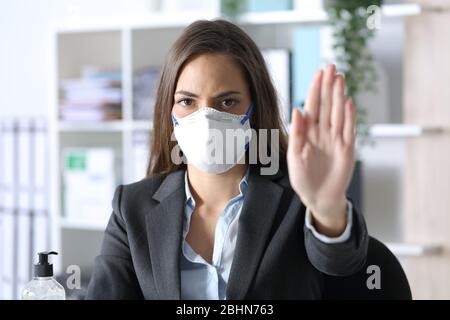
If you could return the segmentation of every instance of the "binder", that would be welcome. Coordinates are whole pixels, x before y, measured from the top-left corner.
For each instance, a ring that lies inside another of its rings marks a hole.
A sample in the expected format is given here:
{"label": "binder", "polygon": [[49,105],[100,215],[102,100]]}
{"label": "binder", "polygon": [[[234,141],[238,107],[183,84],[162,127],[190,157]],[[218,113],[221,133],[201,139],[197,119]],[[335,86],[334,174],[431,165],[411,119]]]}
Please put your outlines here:
{"label": "binder", "polygon": [[12,221],[13,217],[11,213],[7,210],[5,210],[2,215],[2,232],[0,236],[3,244],[1,253],[4,258],[1,260],[3,272],[3,275],[1,280],[2,284],[2,299],[13,299],[13,269],[12,259],[13,255],[12,253],[13,229],[13,225]]}
{"label": "binder", "polygon": [[[0,122],[0,254],[3,254],[5,250],[4,247],[5,242],[3,238],[5,231],[3,217],[5,210],[4,203],[5,201],[4,196],[5,190],[4,192],[5,184],[4,177],[5,173],[4,166],[5,168],[4,161],[5,154],[4,139],[4,126],[2,122]],[[4,266],[3,264],[4,262],[2,258],[0,261],[0,299],[5,299],[4,276],[5,278]]]}
{"label": "binder", "polygon": [[12,299],[15,275],[14,270],[14,260],[15,258],[13,253],[14,249],[13,245],[14,241],[14,206],[15,202],[14,177],[14,143],[15,137],[14,133],[15,123],[11,120],[4,120],[2,124],[0,150],[1,165],[0,169],[1,189],[1,202],[0,217],[2,228],[2,233],[0,234],[1,250],[0,254],[2,257],[0,261],[2,273],[1,283],[3,299]]}
{"label": "binder", "polygon": [[282,121],[286,128],[290,120],[290,113],[291,109],[290,104],[290,95],[291,91],[290,82],[290,52],[286,49],[263,49],[262,53],[267,65],[270,76],[277,92],[279,102],[280,114]]}
{"label": "binder", "polygon": [[0,299],[19,299],[21,295],[21,289],[31,279],[33,259],[37,252],[49,249],[50,240],[49,235],[48,203],[47,196],[49,191],[45,189],[47,178],[47,140],[45,122],[36,119],[0,120],[0,256]]}
{"label": "binder", "polygon": [[49,188],[48,184],[49,170],[48,165],[49,161],[48,157],[49,151],[47,136],[47,129],[45,121],[41,119],[39,119],[34,122],[33,144],[36,146],[34,150],[34,161],[32,162],[34,175],[33,184],[34,195],[32,205],[34,212],[34,238],[31,238],[32,244],[31,250],[34,254],[32,260],[36,257],[35,253],[47,250],[50,248],[51,240],[50,236],[51,232],[50,226],[49,207]]}
{"label": "binder", "polygon": [[292,103],[294,107],[303,107],[309,90],[310,84],[315,73],[320,69],[321,63],[321,52],[320,31],[320,27],[310,26],[305,27],[300,27],[293,32],[292,85]]}
{"label": "binder", "polygon": [[[2,236],[2,234],[3,236],[5,231],[4,229],[2,216],[3,212],[1,208],[0,209],[0,253],[3,253],[4,251],[4,242]],[[0,263],[0,299],[4,299],[5,297],[4,287],[3,280],[4,276],[3,263]],[[1,196],[1,190],[0,192],[0,203],[2,199]]]}
{"label": "binder", "polygon": [[66,220],[72,223],[93,224],[106,226],[110,215],[102,209],[109,205],[114,192],[116,181],[114,170],[114,163],[115,153],[113,148],[102,147],[96,148],[72,148],[70,147],[63,150],[63,157],[64,161],[63,166],[64,202],[64,215]]}
{"label": "binder", "polygon": [[16,256],[15,261],[16,265],[15,268],[17,273],[15,281],[18,295],[22,286],[31,279],[32,275],[30,266],[31,258],[30,233],[33,233],[33,229],[31,201],[33,196],[32,183],[32,179],[33,171],[31,167],[33,160],[32,154],[34,150],[34,145],[31,140],[31,133],[32,123],[28,120],[21,120],[16,123],[16,136],[15,140],[19,143],[15,146],[17,150],[15,165],[17,178],[15,179],[17,191],[16,215],[15,219],[16,227],[16,244],[17,252],[12,253]]}

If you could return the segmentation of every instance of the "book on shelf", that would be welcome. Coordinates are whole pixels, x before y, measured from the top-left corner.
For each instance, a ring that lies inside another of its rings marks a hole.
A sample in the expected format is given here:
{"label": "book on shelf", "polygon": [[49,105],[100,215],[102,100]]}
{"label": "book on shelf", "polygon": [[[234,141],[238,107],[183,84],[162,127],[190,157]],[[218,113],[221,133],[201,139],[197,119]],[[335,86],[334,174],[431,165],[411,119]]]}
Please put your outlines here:
{"label": "book on shelf", "polygon": [[82,121],[86,122],[91,121],[99,121],[120,120],[122,117],[121,105],[122,107],[122,93],[121,76],[120,72],[102,71],[98,71],[94,69],[88,69],[89,71],[83,70],[81,78],[64,79],[60,81],[60,119],[66,121]]}
{"label": "book on shelf", "polygon": [[155,101],[156,88],[160,73],[160,67],[149,67],[141,69],[135,71],[133,77],[133,118],[137,120],[152,120],[153,118],[154,105]]}
{"label": "book on shelf", "polygon": [[73,79],[62,79],[60,82],[60,88],[67,90],[75,90],[79,89],[80,90],[91,89],[114,88],[121,88],[121,80],[116,78],[116,76],[104,77],[96,77],[92,75],[88,77],[86,76],[82,77]]}
{"label": "book on shelf", "polygon": [[120,106],[106,102],[106,103],[91,104],[87,103],[65,103],[61,105],[61,120],[68,121],[101,121],[120,120],[122,117]]}
{"label": "book on shelf", "polygon": [[101,102],[106,103],[116,104],[120,104],[122,99],[122,95],[121,88],[86,88],[81,89],[77,88],[78,89],[65,89],[64,94],[64,102],[68,103],[77,104],[87,104],[91,103],[92,104]]}
{"label": "book on shelf", "polygon": [[76,223],[91,224],[106,224],[109,218],[111,210],[111,202],[116,184],[115,169],[115,152],[113,148],[104,147],[92,148],[69,148],[63,149],[63,200],[64,216],[67,221]]}

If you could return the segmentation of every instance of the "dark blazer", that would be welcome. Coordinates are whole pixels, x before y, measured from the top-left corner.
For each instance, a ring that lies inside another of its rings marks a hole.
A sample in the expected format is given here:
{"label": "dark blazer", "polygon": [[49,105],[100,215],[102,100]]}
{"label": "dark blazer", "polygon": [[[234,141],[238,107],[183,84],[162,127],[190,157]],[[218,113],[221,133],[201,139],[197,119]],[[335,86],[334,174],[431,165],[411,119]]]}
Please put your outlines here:
{"label": "dark blazer", "polygon": [[[326,244],[315,238],[311,231],[304,226],[305,207],[290,186],[287,169],[280,169],[277,174],[270,176],[261,175],[258,167],[251,165],[247,189],[240,217],[238,234],[235,252],[226,292],[229,299],[322,299],[325,275],[349,275],[358,271],[365,263],[369,239],[364,219],[358,211],[353,209],[353,227],[350,239],[344,243]],[[97,258],[87,294],[87,299],[180,299],[180,257],[182,238],[182,225],[185,200],[184,169],[166,175],[156,176],[131,184],[118,186],[113,201],[113,212],[105,232],[101,253]]]}

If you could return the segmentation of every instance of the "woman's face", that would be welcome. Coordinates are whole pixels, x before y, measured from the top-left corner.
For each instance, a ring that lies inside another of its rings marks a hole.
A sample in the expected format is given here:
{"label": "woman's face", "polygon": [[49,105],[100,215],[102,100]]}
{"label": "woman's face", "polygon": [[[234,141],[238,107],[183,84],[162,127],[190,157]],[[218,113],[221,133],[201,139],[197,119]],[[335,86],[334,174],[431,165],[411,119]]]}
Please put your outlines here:
{"label": "woman's face", "polygon": [[239,65],[226,55],[216,54],[201,54],[190,61],[183,67],[178,79],[174,96],[174,103],[172,111],[174,116],[180,118],[184,117],[188,115],[202,107],[212,107],[220,111],[241,115],[247,111],[251,100],[248,87],[243,73]]}

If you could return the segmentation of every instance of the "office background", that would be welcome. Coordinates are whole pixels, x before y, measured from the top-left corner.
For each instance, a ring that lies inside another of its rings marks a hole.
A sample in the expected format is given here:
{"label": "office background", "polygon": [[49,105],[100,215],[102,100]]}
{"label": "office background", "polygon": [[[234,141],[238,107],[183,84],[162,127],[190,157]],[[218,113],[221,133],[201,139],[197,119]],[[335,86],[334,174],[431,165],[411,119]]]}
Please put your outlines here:
{"label": "office background", "polygon": [[[110,203],[115,185],[139,180],[144,176],[150,135],[153,89],[165,54],[184,26],[197,19],[220,17],[220,1],[94,0],[0,0],[0,299],[19,299],[21,289],[31,276],[31,266],[40,250],[56,250],[61,254],[53,260],[59,277],[64,283],[68,266],[77,265],[82,268],[83,288],[69,292],[71,298],[82,297],[94,257],[99,251],[103,231],[111,211]],[[446,1],[422,1],[383,1],[381,25],[369,45],[377,75],[376,91],[362,95],[359,100],[367,107],[370,142],[359,148],[358,155],[362,165],[362,208],[371,234],[388,245],[401,261],[409,278],[415,299],[450,299],[449,220],[450,204],[447,194],[450,190],[449,90],[445,87],[450,77],[450,3]],[[282,113],[287,124],[291,107],[301,105],[314,70],[334,60],[333,38],[321,1],[292,0],[288,1],[250,1],[240,23],[262,49],[281,99]]]}

